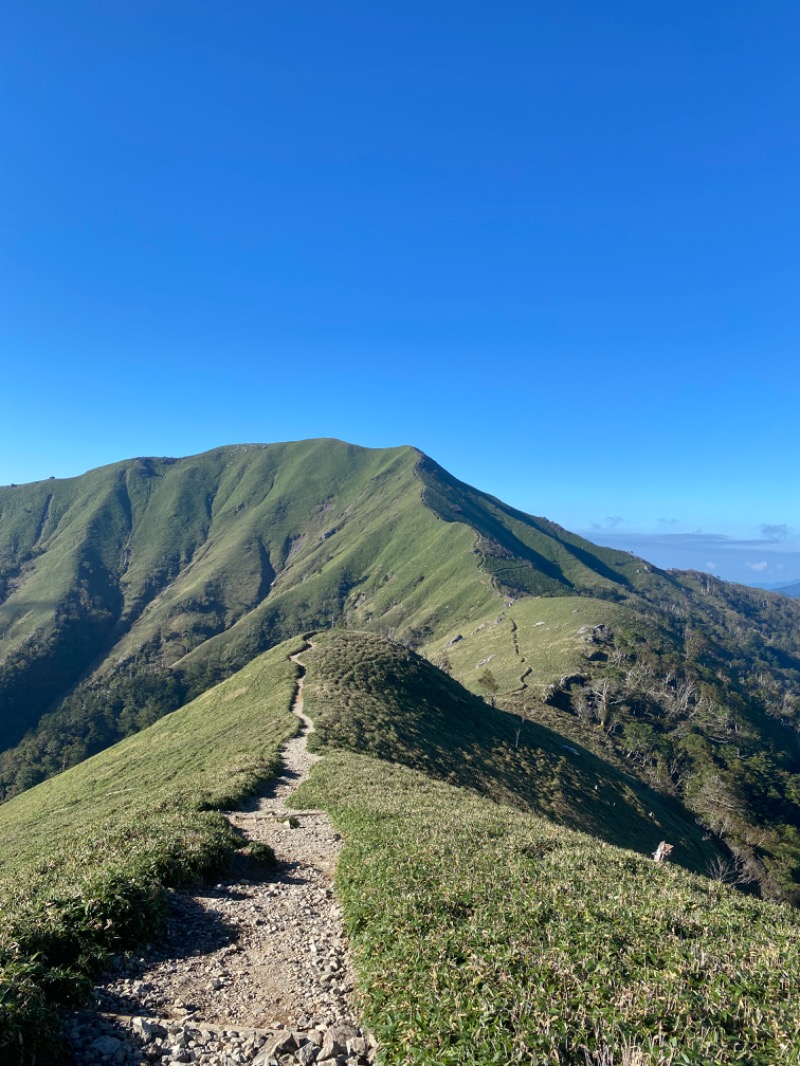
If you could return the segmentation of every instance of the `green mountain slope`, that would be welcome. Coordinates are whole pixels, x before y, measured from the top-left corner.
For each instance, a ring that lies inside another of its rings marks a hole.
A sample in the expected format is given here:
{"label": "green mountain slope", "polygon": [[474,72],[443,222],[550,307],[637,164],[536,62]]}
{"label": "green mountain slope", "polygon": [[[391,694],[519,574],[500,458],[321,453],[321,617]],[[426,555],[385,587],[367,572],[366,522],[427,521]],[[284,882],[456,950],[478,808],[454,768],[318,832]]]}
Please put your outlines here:
{"label": "green mountain slope", "polygon": [[[149,722],[159,710],[153,673],[173,670],[162,710],[169,710],[274,643],[304,629],[343,622],[417,641],[438,633],[453,621],[501,603],[501,583],[511,580],[510,552],[521,552],[518,586],[552,592],[603,590],[612,595],[616,571],[575,537],[567,547],[550,524],[523,518],[456,481],[413,449],[367,450],[328,440],[282,445],[230,447],[183,460],[141,459],[103,468],[78,478],[0,489],[0,750],[13,746],[84,679],[90,684],[41,737],[27,777],[9,780],[9,762],[0,770],[12,792],[37,780],[36,762],[52,773]],[[93,701],[90,681],[103,678],[102,699]],[[106,714],[109,675],[115,680],[113,709]],[[83,742],[87,718],[96,720],[88,745]]]}
{"label": "green mountain slope", "polygon": [[297,802],[330,808],[346,842],[337,877],[364,997],[365,1020],[379,1036],[385,1064],[418,1066],[545,1062],[579,1066],[749,1063],[758,1066],[800,1062],[800,1020],[794,991],[800,971],[797,913],[741,895],[724,886],[603,843],[400,765],[345,751],[333,751],[297,796]]}
{"label": "green mountain slope", "polygon": [[[563,755],[559,738],[529,722],[517,743],[515,718],[480,707],[460,687],[405,649],[359,634],[334,634],[315,638],[315,647],[306,653],[305,707],[315,720],[317,746],[326,757],[294,799],[298,805],[320,804],[331,810],[346,839],[337,879],[358,964],[367,1020],[379,1036],[386,1064],[478,1064],[544,1061],[573,1066],[612,1064],[797,1063],[800,1059],[800,1015],[792,990],[800,973],[800,930],[795,911],[744,897],[722,885],[601,842],[616,835],[631,847],[647,851],[656,834],[684,830],[683,861],[688,866],[708,844],[678,805],[654,807],[656,825],[640,818],[642,793],[606,764],[582,751]],[[564,827],[572,817],[593,831],[591,837]]]}
{"label": "green mountain slope", "polygon": [[588,597],[530,598],[516,600],[500,613],[473,619],[454,636],[425,644],[424,653],[476,693],[486,693],[480,681],[489,670],[500,706],[551,729],[664,794],[682,799],[711,833],[734,849],[739,876],[757,882],[768,896],[797,899],[800,879],[800,770],[796,744],[798,697],[797,621],[776,596],[754,603],[750,590],[716,581],[701,598],[691,593],[692,575],[682,575],[680,612],[660,610],[639,595],[620,605]]}
{"label": "green mountain slope", "polygon": [[561,735],[535,722],[492,707],[411,651],[369,635],[335,632],[315,637],[315,646],[303,655],[310,670],[305,697],[316,728],[309,745],[324,750],[338,748],[408,766],[438,780],[450,782],[624,847],[652,854],[662,839],[674,844],[676,862],[704,874],[720,852],[681,805],[658,794],[588,750],[575,748]]}
{"label": "green mountain slope", "polygon": [[[186,460],[140,460],[104,468],[78,478],[0,490],[0,567],[3,591],[2,620],[4,658],[18,668],[5,681],[3,730],[6,743],[17,739],[30,720],[89,669],[114,670],[141,657],[150,665],[169,667],[190,649],[229,627],[267,597],[277,574],[302,582],[306,558],[323,553],[334,526],[369,488],[391,478],[399,453],[371,452],[329,442],[314,442],[307,445],[229,448]],[[340,611],[344,565],[326,586],[318,603],[294,603],[275,614],[288,616],[291,629],[303,611]],[[25,697],[14,702],[13,694],[24,689]],[[314,570],[325,566],[320,558],[314,558]],[[368,492],[375,505],[381,493]]]}
{"label": "green mountain slope", "polygon": [[524,514],[454,478],[427,456],[421,456],[418,468],[425,502],[443,521],[467,525],[477,534],[475,549],[485,569],[499,587],[515,592],[537,595],[557,595],[572,591],[580,591],[620,599],[633,585],[638,567],[628,554],[593,545],[550,521]]}
{"label": "green mountain slope", "polygon": [[225,867],[239,843],[219,811],[238,803],[276,770],[279,745],[295,731],[298,722],[290,713],[298,670],[287,657],[304,646],[301,640],[273,649],[234,677],[142,732],[0,806],[0,1058],[4,1063],[48,1061],[58,1037],[57,1004],[73,1001],[87,990],[87,978],[113,952],[154,936],[166,914],[164,889]]}
{"label": "green mountain slope", "polygon": [[[295,802],[329,807],[345,838],[338,878],[369,1024],[380,1037],[384,1064],[528,1062],[537,1056],[560,1064],[794,1062],[800,1054],[798,1000],[790,992],[800,975],[800,918],[789,908],[748,898],[720,884],[605,842],[618,836],[645,853],[663,831],[671,834],[683,864],[696,867],[715,853],[690,816],[586,751],[561,757],[560,737],[530,722],[517,742],[517,717],[491,708],[407,648],[370,634],[338,632],[318,635],[307,652],[306,707],[317,724],[317,746],[324,756]],[[237,802],[271,774],[277,747],[295,726],[288,712],[298,670],[287,658],[304,643],[289,641],[257,658],[243,670],[150,728],[0,806],[0,1052],[9,1063],[52,1057],[56,1004],[71,1000],[110,951],[152,935],[161,917],[165,886],[220,868],[237,848],[217,809]],[[571,821],[591,828],[588,834],[559,823]],[[596,783],[600,799],[589,810]]]}
{"label": "green mountain slope", "polygon": [[795,899],[800,889],[800,602],[693,573],[664,572],[626,553],[596,547],[547,520],[524,514],[459,481],[412,447],[373,451],[330,440],[228,447],[185,459],[140,459],[116,464],[73,479],[0,489],[0,789],[7,798],[103,749],[184,704],[280,641],[302,632],[332,628],[369,630],[411,645],[478,695],[493,692],[501,707],[564,738],[669,799],[687,804],[714,838],[735,852],[736,876],[756,879],[766,895]]}

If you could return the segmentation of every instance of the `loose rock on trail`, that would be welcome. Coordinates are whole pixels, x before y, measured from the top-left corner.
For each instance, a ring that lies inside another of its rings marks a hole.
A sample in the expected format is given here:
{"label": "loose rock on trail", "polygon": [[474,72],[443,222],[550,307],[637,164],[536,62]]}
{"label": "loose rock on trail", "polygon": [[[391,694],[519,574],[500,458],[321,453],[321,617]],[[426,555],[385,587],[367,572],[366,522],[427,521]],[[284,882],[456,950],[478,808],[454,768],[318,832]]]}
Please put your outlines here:
{"label": "loose rock on trail", "polygon": [[163,941],[135,957],[118,957],[111,972],[94,988],[94,1009],[73,1013],[66,1019],[66,1035],[76,1064],[113,1063],[126,1066],[176,1062],[223,1066],[324,1063],[357,1066],[375,1061],[375,1042],[358,1024],[353,1001],[353,983],[340,911],[331,884],[342,841],[323,811],[287,809],[285,803],[319,757],[308,752],[306,741],[314,726],[303,711],[304,668],[299,656],[291,657],[303,668],[292,709],[302,722],[299,733],[284,745],[282,774],[241,809],[226,815],[249,841],[270,844],[280,863],[274,870],[228,880],[192,892],[171,892],[169,922]]}

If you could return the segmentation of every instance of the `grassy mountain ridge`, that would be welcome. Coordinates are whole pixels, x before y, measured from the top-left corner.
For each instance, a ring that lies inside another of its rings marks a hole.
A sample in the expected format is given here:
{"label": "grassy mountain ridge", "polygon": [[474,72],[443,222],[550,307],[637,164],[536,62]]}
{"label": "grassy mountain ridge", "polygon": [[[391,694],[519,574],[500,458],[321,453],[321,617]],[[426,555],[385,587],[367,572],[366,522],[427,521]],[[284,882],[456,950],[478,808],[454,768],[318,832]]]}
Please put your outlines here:
{"label": "grassy mountain ridge", "polygon": [[610,593],[614,599],[621,595],[620,586],[627,589],[631,584],[629,572],[636,568],[625,553],[593,545],[550,521],[524,514],[456,479],[427,456],[421,455],[418,466],[425,501],[443,521],[466,523],[479,534],[477,548],[484,566],[501,588],[532,595],[562,594],[574,590],[591,591],[595,594]]}
{"label": "grassy mountain ridge", "polygon": [[343,749],[411,767],[433,778],[453,783],[621,846],[652,855],[662,838],[675,844],[677,862],[703,874],[720,853],[687,811],[589,751],[575,749],[566,738],[536,722],[490,706],[414,652],[375,636],[334,631],[315,637],[315,647],[303,655],[310,669],[305,696],[316,725],[309,745],[315,749]]}
{"label": "grassy mountain ridge", "polygon": [[[568,772],[542,730],[532,728],[521,749],[514,744],[514,726],[472,704],[464,692],[406,649],[366,635],[346,633],[315,637],[305,688],[305,705],[317,725],[317,745],[326,757],[294,799],[298,805],[323,805],[331,811],[346,840],[337,878],[357,964],[367,1021],[379,1036],[385,1063],[446,1064],[548,1061],[565,1066],[748,1062],[762,1066],[800,1062],[800,1019],[793,990],[799,970],[800,931],[793,910],[747,898],[720,884],[652,861],[562,826],[563,806],[575,810]],[[635,821],[625,823],[618,803],[597,813],[610,826],[636,835]],[[606,766],[601,791],[619,781]],[[479,735],[481,758],[473,760],[472,741]]]}
{"label": "grassy mountain ridge", "polygon": [[722,885],[593,840],[527,813],[397,764],[340,750],[331,752],[296,800],[329,808],[346,841],[337,876],[363,995],[365,1020],[379,1036],[386,1064],[469,1064],[549,1062],[563,1066],[654,1066],[746,1062],[759,1066],[800,1062],[800,1020],[797,1015],[798,931],[795,912],[743,896]]}
{"label": "grassy mountain ridge", "polygon": [[[5,667],[1,682],[5,747],[85,674],[169,668],[187,652],[229,628],[271,595],[270,610],[251,620],[249,644],[241,653],[240,665],[263,648],[301,629],[306,621],[338,617],[350,583],[362,578],[352,572],[361,560],[329,548],[338,526],[357,513],[359,527],[350,541],[358,549],[370,526],[370,515],[356,505],[360,496],[368,496],[372,511],[382,506],[386,493],[380,485],[389,480],[402,452],[370,452],[331,442],[224,449],[186,460],[140,460],[94,471],[70,482],[48,482],[0,492],[0,569],[6,594],[0,610]],[[316,590],[293,588],[307,580],[309,572],[327,569]],[[406,480],[413,480],[409,450],[406,465]],[[271,589],[277,574],[286,588]],[[247,646],[248,633],[234,637]]]}
{"label": "grassy mountain ridge", "polygon": [[601,759],[671,800],[688,804],[710,834],[737,853],[738,875],[756,878],[765,894],[794,898],[800,893],[800,604],[785,597],[729,584],[706,575],[663,571],[624,552],[597,547],[543,518],[529,516],[458,480],[414,448],[370,449],[324,440],[224,447],[184,459],[142,459],[119,463],[76,478],[0,489],[0,786],[8,797],[154,723],[284,639],[303,632],[334,627],[372,631],[410,644],[475,693],[494,691],[500,705]]}
{"label": "grassy mountain ridge", "polygon": [[[0,489],[0,572],[5,596],[1,604],[0,745],[11,748],[49,711],[57,714],[0,768],[8,790],[15,791],[125,735],[114,728],[115,721],[130,729],[147,725],[156,711],[156,695],[139,700],[124,677],[135,678],[138,693],[155,689],[153,674],[171,671],[163,709],[167,711],[271,645],[303,629],[344,622],[416,640],[440,631],[448,622],[501,601],[492,569],[493,534],[504,536],[489,512],[481,527],[441,518],[421,501],[434,487],[429,461],[413,449],[366,450],[331,440],[280,445],[223,448],[185,460],[141,459],[105,467],[78,478]],[[112,677],[113,707],[98,706],[91,685]],[[64,709],[63,700],[81,679],[90,686]],[[100,724],[87,747],[83,742],[87,717]],[[447,488],[451,500],[469,490],[452,479]],[[575,586],[574,574],[550,585],[564,591]],[[549,540],[545,550],[552,554],[551,540],[532,528],[529,541]],[[542,554],[527,545],[526,570]],[[25,773],[13,775],[21,761]]]}
{"label": "grassy mountain ridge", "polygon": [[[768,895],[796,898],[800,859],[797,831],[800,820],[796,712],[796,654],[785,654],[764,636],[791,641],[791,624],[782,635],[780,608],[761,632],[760,645],[746,650],[730,637],[728,614],[713,603],[703,606],[703,624],[688,628],[641,601],[615,604],[586,597],[563,597],[556,599],[519,599],[498,615],[475,619],[452,640],[434,641],[424,647],[425,654],[477,693],[485,693],[480,680],[490,670],[500,706],[552,729],[656,789],[686,802],[709,831],[735,849],[741,876],[755,880]],[[723,590],[726,597],[738,594],[736,588]]]}
{"label": "grassy mountain ridge", "polygon": [[[380,1037],[385,1066],[405,1064],[527,1062],[538,1056],[563,1066],[603,1066],[628,1061],[644,1064],[800,1062],[800,1019],[793,989],[800,971],[800,920],[793,909],[744,897],[730,889],[558,823],[580,801],[587,813],[593,789],[577,785],[571,769],[601,785],[592,827],[608,841],[615,833],[645,852],[665,828],[672,836],[683,824],[688,865],[714,850],[675,803],[660,803],[655,824],[643,814],[641,788],[587,753],[562,758],[558,739],[531,723],[520,747],[515,744],[516,716],[493,710],[409,649],[371,634],[337,631],[316,636],[306,653],[305,706],[316,722],[318,749],[324,754],[295,803],[330,808],[345,838],[338,877],[368,1022]],[[218,814],[270,776],[278,745],[296,727],[288,713],[298,669],[287,658],[305,642],[289,640],[150,728],[0,806],[0,1052],[12,1063],[52,1054],[56,1004],[72,999],[108,953],[154,934],[162,913],[164,887],[224,865],[237,845]]]}

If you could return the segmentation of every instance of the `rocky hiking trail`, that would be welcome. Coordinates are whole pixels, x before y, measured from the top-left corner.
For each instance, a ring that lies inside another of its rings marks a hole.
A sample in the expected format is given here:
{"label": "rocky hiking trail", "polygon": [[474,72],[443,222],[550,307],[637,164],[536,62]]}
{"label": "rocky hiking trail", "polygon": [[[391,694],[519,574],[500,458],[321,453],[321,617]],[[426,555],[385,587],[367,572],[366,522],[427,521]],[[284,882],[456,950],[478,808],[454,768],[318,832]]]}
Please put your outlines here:
{"label": "rocky hiking trail", "polygon": [[137,956],[118,957],[110,974],[94,987],[94,1009],[71,1013],[64,1028],[75,1064],[115,1063],[124,1066],[180,1062],[219,1066],[264,1066],[320,1063],[359,1066],[375,1061],[375,1041],[359,1027],[353,1002],[353,984],[340,909],[333,894],[332,879],[342,842],[324,811],[287,809],[285,801],[306,777],[319,757],[307,751],[307,738],[314,726],[303,710],[304,667],[301,653],[290,658],[302,669],[292,707],[302,726],[282,749],[282,773],[260,794],[226,816],[248,841],[269,844],[277,854],[278,867],[190,891],[171,893],[168,925],[163,940]]}

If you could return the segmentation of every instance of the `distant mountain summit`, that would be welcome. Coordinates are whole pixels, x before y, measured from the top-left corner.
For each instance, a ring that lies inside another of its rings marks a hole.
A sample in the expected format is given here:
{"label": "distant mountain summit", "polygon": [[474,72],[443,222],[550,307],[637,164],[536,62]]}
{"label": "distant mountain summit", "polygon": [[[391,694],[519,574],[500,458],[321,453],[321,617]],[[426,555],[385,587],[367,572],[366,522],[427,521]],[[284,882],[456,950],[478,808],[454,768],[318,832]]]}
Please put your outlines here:
{"label": "distant mountain summit", "polygon": [[769,894],[792,893],[800,878],[800,774],[795,733],[800,722],[800,603],[696,573],[665,572],[628,553],[601,548],[546,519],[525,514],[458,480],[416,448],[367,449],[334,440],[227,446],[184,459],[138,457],[71,478],[0,488],[0,786],[8,797],[155,722],[287,638],[320,630],[368,631],[413,648],[468,687],[570,739],[564,751],[578,743],[659,791],[687,802],[711,833],[737,848]]}
{"label": "distant mountain summit", "polygon": [[618,597],[630,584],[635,567],[628,556],[592,546],[552,524],[523,515],[461,483],[412,447],[372,451],[330,439],[286,444],[230,446],[184,459],[140,458],[97,469],[79,477],[0,489],[0,630],[6,670],[0,679],[3,704],[0,743],[13,743],[80,680],[115,673],[209,664],[216,675],[299,631],[338,624],[377,629],[416,642],[438,631],[447,618],[503,600],[504,591],[551,594],[579,591]]}

